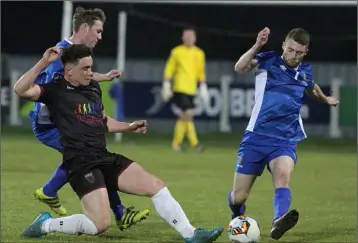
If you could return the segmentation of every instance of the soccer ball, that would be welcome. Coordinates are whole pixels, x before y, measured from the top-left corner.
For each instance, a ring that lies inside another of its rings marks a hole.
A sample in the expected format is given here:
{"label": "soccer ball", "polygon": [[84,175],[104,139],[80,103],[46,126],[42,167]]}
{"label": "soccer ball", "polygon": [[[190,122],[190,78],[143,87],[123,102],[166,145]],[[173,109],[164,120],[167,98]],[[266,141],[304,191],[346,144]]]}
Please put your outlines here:
{"label": "soccer ball", "polygon": [[260,238],[260,229],[258,223],[252,218],[244,216],[240,216],[235,218],[230,222],[230,223],[228,227],[228,235],[232,243],[255,243],[259,242]]}

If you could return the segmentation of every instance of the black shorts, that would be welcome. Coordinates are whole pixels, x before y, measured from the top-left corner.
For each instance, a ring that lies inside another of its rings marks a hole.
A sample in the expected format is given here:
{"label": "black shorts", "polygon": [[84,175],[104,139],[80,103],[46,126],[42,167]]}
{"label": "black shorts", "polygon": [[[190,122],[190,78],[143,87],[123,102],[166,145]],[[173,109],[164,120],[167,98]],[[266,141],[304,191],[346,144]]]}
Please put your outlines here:
{"label": "black shorts", "polygon": [[118,176],[134,162],[130,159],[122,155],[113,153],[107,153],[106,155],[94,157],[92,156],[80,156],[74,157],[69,160],[65,161],[64,164],[68,172],[69,176],[69,182],[72,188],[76,193],[80,199],[85,195],[97,189],[102,188],[107,188],[107,190],[118,190]]}
{"label": "black shorts", "polygon": [[173,95],[172,102],[177,106],[183,111],[185,111],[189,109],[193,109],[195,108],[194,101],[194,95],[190,95],[182,93],[174,92]]}

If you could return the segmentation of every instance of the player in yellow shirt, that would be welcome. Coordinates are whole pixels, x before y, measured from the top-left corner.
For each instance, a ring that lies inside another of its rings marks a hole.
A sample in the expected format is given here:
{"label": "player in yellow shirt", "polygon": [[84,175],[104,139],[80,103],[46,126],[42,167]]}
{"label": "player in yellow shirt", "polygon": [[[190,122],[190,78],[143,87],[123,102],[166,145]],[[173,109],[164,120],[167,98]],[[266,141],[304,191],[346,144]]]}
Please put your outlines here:
{"label": "player in yellow shirt", "polygon": [[185,135],[187,136],[191,147],[200,152],[203,148],[200,144],[197,137],[195,126],[193,121],[194,113],[194,98],[197,90],[198,82],[200,83],[199,93],[204,102],[204,104],[208,102],[209,98],[206,81],[205,66],[205,53],[200,48],[195,45],[196,41],[196,31],[192,28],[187,28],[183,30],[182,38],[183,44],[177,46],[171,50],[170,56],[167,61],[164,73],[164,79],[162,87],[162,96],[165,102],[171,99],[173,103],[180,108],[181,112],[175,126],[172,147],[175,151],[182,151],[182,145]]}

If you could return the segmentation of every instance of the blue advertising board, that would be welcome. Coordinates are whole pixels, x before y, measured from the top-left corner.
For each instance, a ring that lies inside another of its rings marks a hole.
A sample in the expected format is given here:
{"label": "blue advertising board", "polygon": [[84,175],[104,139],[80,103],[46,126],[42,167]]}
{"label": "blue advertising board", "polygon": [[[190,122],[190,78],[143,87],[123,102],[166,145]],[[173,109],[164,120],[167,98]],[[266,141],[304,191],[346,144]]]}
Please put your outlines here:
{"label": "blue advertising board", "polygon": [[[152,118],[166,119],[175,118],[179,111],[177,107],[170,102],[164,102],[161,98],[160,92],[161,88],[161,83],[155,82],[136,82],[126,81],[124,84],[124,113],[126,118],[141,118],[145,119]],[[225,101],[229,103],[229,115],[230,121],[248,121],[254,104],[254,85],[235,84],[230,84],[229,94]],[[195,105],[195,116],[197,120],[219,120],[220,113],[222,109],[222,104],[224,101],[221,90],[220,84],[211,84],[208,86],[210,97],[210,105],[204,106],[200,98],[197,96],[194,101]],[[319,124],[329,124],[330,112],[329,106],[320,103],[306,96],[301,111],[302,118],[306,123]],[[328,93],[330,89],[329,87],[321,87],[324,93]]]}

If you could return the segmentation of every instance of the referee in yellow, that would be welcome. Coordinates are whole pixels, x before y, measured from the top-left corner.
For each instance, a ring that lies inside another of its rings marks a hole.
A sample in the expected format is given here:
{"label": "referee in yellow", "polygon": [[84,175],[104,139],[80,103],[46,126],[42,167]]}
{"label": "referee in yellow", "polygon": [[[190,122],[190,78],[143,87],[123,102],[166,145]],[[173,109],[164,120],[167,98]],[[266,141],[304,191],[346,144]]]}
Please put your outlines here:
{"label": "referee in yellow", "polygon": [[183,151],[182,143],[186,135],[192,148],[196,149],[200,153],[203,149],[198,140],[195,127],[193,120],[194,114],[194,98],[196,94],[198,83],[200,83],[199,93],[205,105],[209,99],[208,91],[206,82],[205,65],[205,52],[195,45],[196,41],[196,31],[192,28],[184,28],[182,35],[183,44],[175,47],[171,50],[170,56],[167,61],[164,73],[164,79],[162,87],[162,97],[166,102],[172,98],[172,101],[181,111],[175,126],[172,147],[175,151]]}

